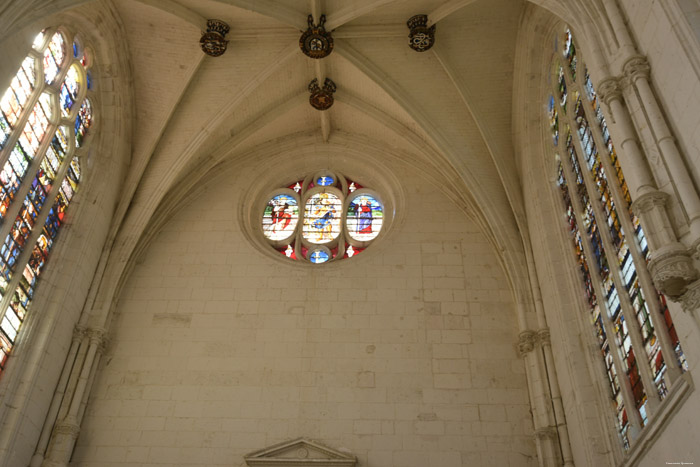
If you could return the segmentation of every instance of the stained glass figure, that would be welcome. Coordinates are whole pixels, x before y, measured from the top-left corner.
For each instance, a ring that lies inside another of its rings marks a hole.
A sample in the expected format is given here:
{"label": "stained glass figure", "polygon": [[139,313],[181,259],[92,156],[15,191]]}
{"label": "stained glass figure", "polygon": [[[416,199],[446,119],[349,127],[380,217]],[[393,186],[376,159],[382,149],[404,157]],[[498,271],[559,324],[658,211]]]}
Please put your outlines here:
{"label": "stained glass figure", "polygon": [[333,185],[335,181],[332,177],[328,176],[320,176],[316,181],[317,185],[322,186],[331,186]]}
{"label": "stained glass figure", "polygon": [[282,194],[273,197],[268,203],[264,211],[262,221],[263,230],[266,237],[271,240],[275,241],[287,239],[294,233],[298,220],[299,210],[297,200],[291,196]]}
{"label": "stained glass figure", "polygon": [[342,202],[337,196],[331,193],[316,193],[310,197],[306,203],[305,207],[303,229],[303,238],[312,243],[319,244],[327,243],[337,238],[340,232],[340,222]]}
{"label": "stained glass figure", "polygon": [[353,199],[348,206],[347,217],[347,222],[348,234],[354,239],[360,241],[368,241],[374,239],[378,234],[382,226],[383,218],[382,205],[374,198],[367,195],[360,195]]}

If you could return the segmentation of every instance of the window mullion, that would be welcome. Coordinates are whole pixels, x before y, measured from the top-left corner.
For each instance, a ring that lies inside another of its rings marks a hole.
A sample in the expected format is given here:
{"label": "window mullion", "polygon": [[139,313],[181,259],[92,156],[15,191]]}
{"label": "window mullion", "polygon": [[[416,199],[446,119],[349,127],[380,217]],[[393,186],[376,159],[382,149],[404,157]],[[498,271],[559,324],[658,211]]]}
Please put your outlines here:
{"label": "window mullion", "polygon": [[[654,286],[651,276],[647,268],[647,264],[635,234],[636,230],[629,215],[629,207],[621,188],[617,181],[617,172],[613,166],[609,154],[604,150],[605,154],[598,153],[598,158],[602,164],[608,177],[608,186],[611,190],[618,208],[624,208],[622,213],[618,212],[618,217],[622,225],[623,231],[627,233],[625,240],[629,248],[640,283],[643,292],[647,298],[646,302],[649,306],[656,335],[659,339],[671,386],[681,375],[681,370],[675,362],[677,358],[660,304],[658,297],[658,292]],[[597,148],[607,148],[599,127],[593,124],[598,121],[592,106],[585,104],[582,97],[582,106]],[[581,96],[585,96],[585,89],[580,89],[584,86],[576,83]],[[580,64],[585,71],[585,64]],[[637,319],[633,320],[638,324]]]}
{"label": "window mullion", "polygon": [[[626,367],[621,355],[620,348],[615,341],[616,334],[609,310],[600,272],[597,267],[590,267],[589,272],[601,311],[600,316],[606,336],[617,375],[621,376],[627,374]],[[636,405],[629,378],[625,377],[618,377],[618,382],[629,419],[631,435],[635,437],[640,431],[642,426],[642,419]],[[570,198],[573,207],[577,225],[582,226],[587,225],[581,213],[585,211],[579,198],[574,193]],[[581,235],[581,241],[586,258],[592,259],[596,257],[587,235]],[[577,180],[565,156],[562,160],[562,166],[566,180]],[[573,190],[577,189],[575,185],[571,185],[566,189]]]}
{"label": "window mullion", "polygon": [[[658,406],[660,399],[644,350],[644,343],[634,309],[630,300],[628,288],[623,282],[617,254],[607,224],[607,218],[601,206],[601,202],[596,183],[592,178],[586,162],[581,155],[585,149],[581,140],[572,134],[572,139],[577,139],[580,143],[575,153],[594,214],[597,221],[598,231],[603,243],[604,251],[610,271],[610,275],[617,290],[620,302],[622,315],[626,323],[639,373],[649,402],[648,413],[653,414]],[[565,117],[570,123],[571,127],[577,127],[577,122],[572,119],[573,111]],[[571,99],[572,108],[575,108],[575,101]],[[567,127],[567,132],[572,131]],[[644,357],[640,359],[640,355]]]}
{"label": "window mullion", "polygon": [[57,171],[51,191],[46,196],[46,200],[41,210],[38,214],[31,234],[26,241],[25,245],[16,262],[16,267],[12,274],[12,277],[7,286],[5,294],[0,301],[0,322],[8,308],[14,292],[19,284],[25,268],[30,258],[35,245],[43,232],[43,228],[46,220],[58,194],[71,162],[73,158],[74,152],[69,149],[61,165]]}

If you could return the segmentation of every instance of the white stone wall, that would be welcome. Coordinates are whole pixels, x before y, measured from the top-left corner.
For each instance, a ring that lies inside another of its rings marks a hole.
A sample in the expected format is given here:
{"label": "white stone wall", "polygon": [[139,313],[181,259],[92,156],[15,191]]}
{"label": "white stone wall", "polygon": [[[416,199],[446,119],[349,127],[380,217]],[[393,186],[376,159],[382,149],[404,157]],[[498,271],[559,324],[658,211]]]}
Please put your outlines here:
{"label": "white stone wall", "polygon": [[396,168],[406,191],[407,214],[388,239],[350,260],[309,268],[274,260],[256,250],[240,233],[235,208],[246,194],[237,188],[250,174],[226,177],[185,208],[155,238],[122,291],[114,324],[113,340],[97,376],[72,464],[76,466],[138,465],[241,466],[245,454],[301,435],[357,455],[361,467],[452,467],[471,465],[537,465],[523,362],[516,355],[517,328],[510,293],[494,253],[475,225],[437,190],[412,173]]}

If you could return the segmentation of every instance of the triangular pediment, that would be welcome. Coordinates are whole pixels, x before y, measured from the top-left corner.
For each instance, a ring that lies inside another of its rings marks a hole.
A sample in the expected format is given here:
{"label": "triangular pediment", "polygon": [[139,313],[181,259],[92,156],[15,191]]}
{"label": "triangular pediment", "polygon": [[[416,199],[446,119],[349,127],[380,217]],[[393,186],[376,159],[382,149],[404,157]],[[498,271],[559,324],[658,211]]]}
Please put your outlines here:
{"label": "triangular pediment", "polygon": [[251,467],[277,467],[284,466],[307,467],[354,467],[357,459],[351,455],[341,452],[304,438],[300,438],[271,446],[249,454],[244,457],[247,465]]}

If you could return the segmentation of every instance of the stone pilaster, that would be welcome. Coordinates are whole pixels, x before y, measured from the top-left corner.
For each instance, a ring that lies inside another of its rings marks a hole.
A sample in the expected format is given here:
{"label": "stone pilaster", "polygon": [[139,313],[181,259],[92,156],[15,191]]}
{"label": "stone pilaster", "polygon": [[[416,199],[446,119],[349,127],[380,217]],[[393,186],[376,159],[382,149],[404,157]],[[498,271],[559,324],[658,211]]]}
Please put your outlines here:
{"label": "stone pilaster", "polygon": [[84,354],[79,354],[74,365],[79,367],[81,371],[76,374],[77,378],[74,391],[70,396],[63,400],[64,407],[67,407],[67,414],[61,419],[57,421],[53,428],[51,438],[42,467],[67,467],[80,431],[81,415],[80,409],[85,395],[89,393],[91,380],[89,376],[93,371],[93,367],[99,360],[99,355],[104,348],[106,331],[101,328],[78,329],[76,333],[83,336],[88,342],[88,351]]}

